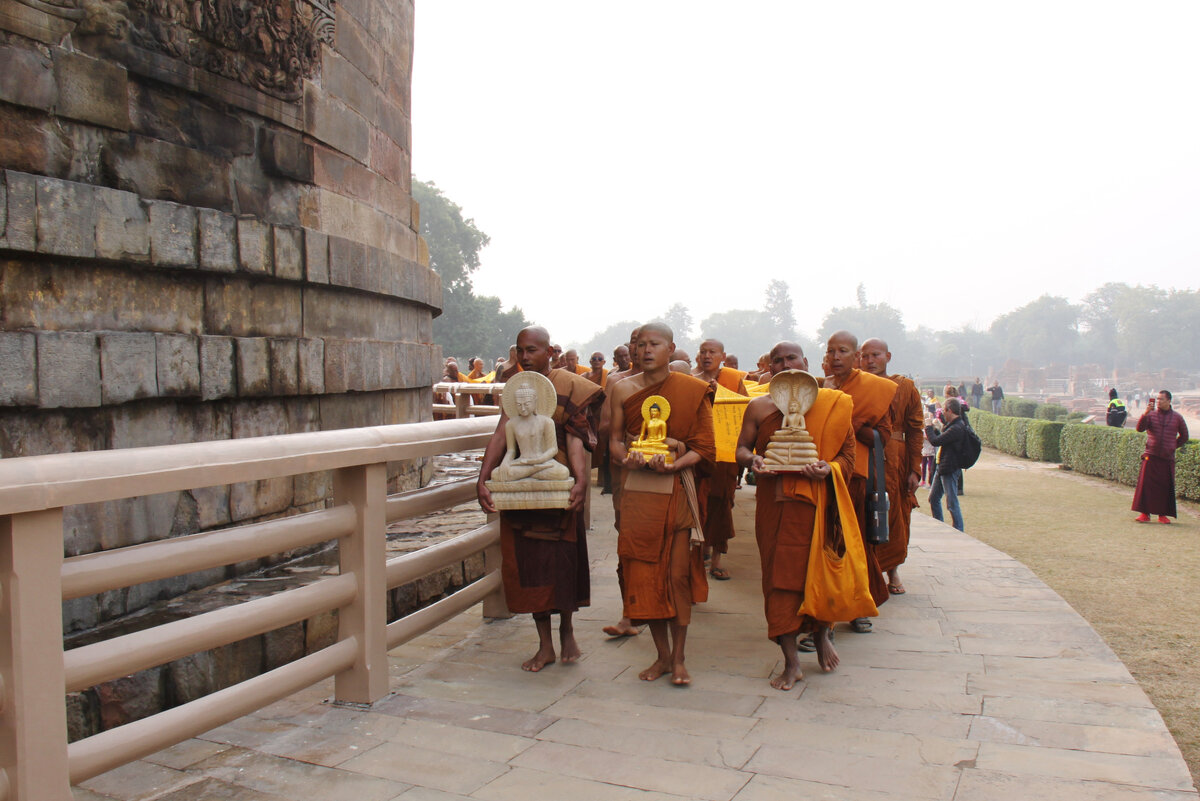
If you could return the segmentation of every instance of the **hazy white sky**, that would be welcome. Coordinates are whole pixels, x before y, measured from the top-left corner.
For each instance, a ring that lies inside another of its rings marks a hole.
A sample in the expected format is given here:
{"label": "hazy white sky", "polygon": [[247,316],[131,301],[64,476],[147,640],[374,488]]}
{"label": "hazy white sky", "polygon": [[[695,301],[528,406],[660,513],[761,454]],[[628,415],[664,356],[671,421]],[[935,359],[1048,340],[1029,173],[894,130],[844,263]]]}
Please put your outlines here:
{"label": "hazy white sky", "polygon": [[580,341],[616,320],[654,318],[678,301],[688,306],[697,323],[712,312],[759,307],[769,278],[788,280],[801,330],[811,336],[830,307],[854,304],[856,284],[864,283],[870,302],[887,301],[901,310],[908,327],[986,327],[996,316],[1048,292],[1076,300],[1108,280],[1195,289],[1200,283],[1200,8],[1196,2],[732,2],[419,0],[417,8],[413,94],[413,172],[438,184],[492,239],[475,280],[476,291],[520,307],[561,342]]}

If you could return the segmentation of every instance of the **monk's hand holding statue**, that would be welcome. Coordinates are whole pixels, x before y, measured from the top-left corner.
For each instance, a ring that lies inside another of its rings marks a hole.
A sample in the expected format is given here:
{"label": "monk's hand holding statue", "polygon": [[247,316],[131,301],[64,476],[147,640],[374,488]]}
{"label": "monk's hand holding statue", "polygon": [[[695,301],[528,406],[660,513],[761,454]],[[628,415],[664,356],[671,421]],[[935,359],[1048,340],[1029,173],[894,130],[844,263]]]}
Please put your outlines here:
{"label": "monk's hand holding statue", "polygon": [[670,403],[663,396],[653,395],[645,399],[642,405],[643,423],[638,437],[629,445],[626,460],[626,466],[639,467],[644,466],[656,472],[674,472],[673,467],[675,456],[673,442],[667,436],[667,423],[670,413]]}
{"label": "monk's hand holding statue", "polygon": [[555,390],[549,379],[537,372],[526,371],[509,381],[502,396],[502,403],[505,414],[505,451],[502,460],[485,479],[482,472],[478,495],[484,511],[547,508],[567,508],[573,503],[578,504],[583,488],[573,478],[568,467],[557,460],[558,448],[556,429],[551,415],[555,407]]}

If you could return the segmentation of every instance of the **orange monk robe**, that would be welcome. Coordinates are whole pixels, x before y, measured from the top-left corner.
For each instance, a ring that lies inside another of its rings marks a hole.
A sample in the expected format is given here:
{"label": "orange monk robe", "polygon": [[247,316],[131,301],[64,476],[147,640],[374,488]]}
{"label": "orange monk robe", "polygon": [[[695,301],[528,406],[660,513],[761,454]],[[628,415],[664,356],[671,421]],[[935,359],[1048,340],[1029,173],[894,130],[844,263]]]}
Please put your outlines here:
{"label": "orange monk robe", "polygon": [[[501,572],[506,601],[512,613],[571,612],[590,603],[590,584],[584,515],[581,510],[550,509],[501,511]],[[588,446],[590,429],[585,409],[604,393],[594,384],[563,369],[552,369],[548,375],[556,391],[556,407],[553,415],[558,443],[557,461],[569,467],[566,450],[568,433],[577,436]]]}
{"label": "orange monk robe", "polygon": [[[895,382],[854,368],[839,389],[853,398],[852,425],[856,434],[854,474],[848,481],[850,496],[857,512],[860,532],[865,532],[866,515],[867,481],[870,458],[870,450],[859,431],[865,425],[878,430],[884,443],[889,440],[892,428],[891,405],[898,388]],[[873,599],[878,606],[889,598],[885,578],[878,564],[873,548],[866,547],[868,571]]]}
{"label": "orange monk robe", "polygon": [[[735,462],[717,461],[707,482],[707,507],[705,515],[704,527],[705,545],[722,554],[728,553],[728,541],[735,536],[732,514],[734,503],[737,476],[740,468]],[[719,385],[733,392],[741,394],[739,390],[745,373],[732,368],[722,367],[718,372],[716,380]]]}
{"label": "orange monk robe", "polygon": [[[618,554],[623,585],[624,615],[633,620],[673,619],[684,626],[690,622],[692,604],[707,600],[707,587],[701,549],[690,547],[690,528],[702,526],[703,520],[694,520],[688,505],[679,474],[658,474],[640,469],[623,471],[624,486],[620,496],[620,524],[618,534]],[[716,453],[713,438],[711,389],[708,383],[685,374],[672,372],[662,383],[635,393],[624,402],[626,443],[639,436],[643,421],[641,409],[643,401],[651,395],[662,395],[672,408],[667,423],[667,437],[681,442],[702,457],[695,469],[698,482],[710,469]],[[633,488],[640,480],[659,478],[670,491],[656,492]],[[634,473],[647,474],[632,479]],[[700,498],[700,513],[705,505]]]}
{"label": "orange monk robe", "polygon": [[886,471],[886,485],[890,501],[889,516],[889,542],[872,548],[882,571],[890,571],[906,561],[909,541],[911,510],[919,505],[916,496],[909,491],[909,475],[920,475],[921,453],[924,436],[924,411],[919,392],[912,381],[903,375],[889,376],[898,386],[891,408],[893,431],[885,447]]}
{"label": "orange monk robe", "polygon": [[590,372],[590,367],[581,364],[577,364],[574,369],[576,373],[580,375],[584,375]]}
{"label": "orange monk robe", "polygon": [[[760,553],[765,611],[769,638],[812,628],[812,621],[799,618],[798,613],[803,599],[816,513],[812,491],[799,491],[805,482],[812,484],[812,479],[781,475],[761,475],[756,478],[756,537]],[[815,439],[820,460],[840,465],[842,475],[851,475],[854,468],[854,436],[851,420],[852,402],[848,396],[835,390],[821,389],[805,418],[806,429]],[[761,423],[755,448],[757,453],[765,454],[770,438],[782,425],[783,413],[776,410]],[[831,537],[839,527],[833,492],[828,494],[829,501],[824,536]]]}

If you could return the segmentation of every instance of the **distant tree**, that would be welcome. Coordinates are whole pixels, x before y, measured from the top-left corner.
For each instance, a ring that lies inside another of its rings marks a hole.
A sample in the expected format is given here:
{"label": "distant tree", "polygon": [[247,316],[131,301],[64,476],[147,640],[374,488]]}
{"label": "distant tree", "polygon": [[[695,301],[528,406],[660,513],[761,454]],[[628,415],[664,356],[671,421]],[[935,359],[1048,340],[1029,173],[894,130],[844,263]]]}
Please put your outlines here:
{"label": "distant tree", "polygon": [[777,341],[789,340],[794,339],[796,331],[796,318],[788,284],[784,281],[779,279],[772,279],[768,284],[766,290],[765,308],[770,326],[770,336]]}
{"label": "distant tree", "polygon": [[445,354],[465,358],[476,355],[483,357],[488,368],[495,357],[506,355],[520,329],[530,324],[518,306],[503,312],[500,299],[493,296],[476,296],[473,291],[472,274],[481,267],[480,251],[490,243],[490,237],[477,228],[473,219],[464,217],[462,208],[445,196],[435,183],[413,180],[413,196],[420,205],[420,233],[429,248],[430,266],[441,278],[443,287],[442,314],[433,320],[433,338],[435,343],[441,345]]}
{"label": "distant tree", "polygon": [[[691,333],[694,323],[690,311],[682,303],[675,303],[662,315],[661,320],[672,328],[677,346],[685,349],[694,351],[695,345],[691,337]],[[694,357],[694,352],[688,354]]]}
{"label": "distant tree", "polygon": [[1044,295],[1036,300],[998,318],[992,323],[990,330],[1000,352],[1008,358],[1013,358],[1036,365],[1046,365],[1054,363],[1075,364],[1079,348],[1079,331],[1080,307],[1070,304],[1065,298]]}
{"label": "distant tree", "polygon": [[[735,355],[739,358],[740,369],[747,370],[755,369],[758,357],[767,352],[779,341],[786,339],[796,340],[810,360],[812,369],[817,369],[823,349],[819,352],[813,343],[797,335],[793,328],[791,336],[780,336],[772,330],[770,322],[762,310],[732,310],[711,314],[700,323],[700,340],[711,338],[720,340],[724,345],[727,353]],[[813,360],[814,352],[818,357]]]}
{"label": "distant tree", "polygon": [[832,309],[825,317],[819,330],[822,347],[831,335],[840,330],[845,330],[855,335],[861,342],[868,338],[880,338],[886,341],[894,354],[903,353],[907,342],[907,334],[901,313],[887,303],[868,304],[865,287],[861,284],[856,289],[857,305]]}

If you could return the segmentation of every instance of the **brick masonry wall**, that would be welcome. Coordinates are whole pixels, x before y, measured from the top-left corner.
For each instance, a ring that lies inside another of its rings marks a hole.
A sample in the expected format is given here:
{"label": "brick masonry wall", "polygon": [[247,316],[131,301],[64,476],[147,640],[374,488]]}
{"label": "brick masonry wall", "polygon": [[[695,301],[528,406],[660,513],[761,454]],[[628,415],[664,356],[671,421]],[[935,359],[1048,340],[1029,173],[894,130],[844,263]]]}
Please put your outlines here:
{"label": "brick masonry wall", "polygon": [[[431,322],[441,306],[441,283],[416,232],[419,212],[410,195],[410,100],[413,0],[287,0],[264,8],[267,16],[288,5],[290,24],[229,32],[204,42],[205,30],[157,45],[162,31],[190,23],[181,0],[93,0],[74,9],[22,0],[0,0],[0,279],[0,458],[430,420],[429,387],[440,374],[440,350],[432,344]],[[332,488],[329,475],[308,475],[66,509],[65,554],[73,555],[323,507]],[[254,563],[195,574],[63,604],[66,630],[72,632],[260,565]],[[243,55],[261,59],[255,40],[282,36],[264,51],[285,53],[287,80],[270,83],[286,70],[222,71],[220,48],[245,35]],[[391,465],[392,487],[414,487],[428,479],[427,465]],[[172,24],[154,28],[154,14],[166,14]]]}

